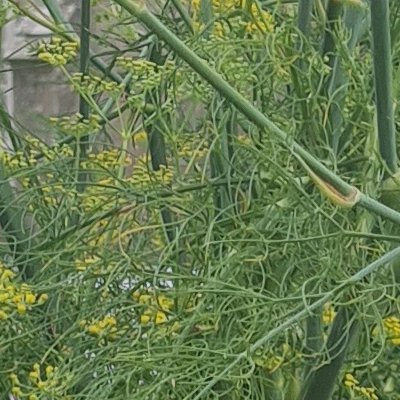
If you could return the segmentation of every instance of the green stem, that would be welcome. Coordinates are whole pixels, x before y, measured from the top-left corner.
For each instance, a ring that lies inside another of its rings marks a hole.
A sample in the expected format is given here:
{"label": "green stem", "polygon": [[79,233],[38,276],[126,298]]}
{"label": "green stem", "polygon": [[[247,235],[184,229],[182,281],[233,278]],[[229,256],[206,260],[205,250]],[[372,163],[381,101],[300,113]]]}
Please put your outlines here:
{"label": "green stem", "polygon": [[[140,21],[161,38],[184,60],[201,76],[226,98],[243,114],[252,122],[260,128],[276,136],[285,145],[302,157],[319,176],[330,183],[345,196],[351,194],[354,188],[328,169],[317,159],[301,146],[293,140],[294,139],[277,126],[258,110],[247,100],[219,75],[216,71],[211,68],[195,53],[143,6],[139,6],[131,1],[127,0],[113,0],[137,17]],[[376,213],[389,219],[400,225],[400,213],[374,200],[361,193],[359,202],[358,204]]]}
{"label": "green stem", "polygon": [[[81,21],[80,44],[80,73],[87,76],[89,69],[90,33],[90,0],[81,0]],[[86,157],[88,142],[88,135],[85,135],[78,139],[77,146],[79,147],[79,151],[76,156],[78,160],[77,166],[79,172],[77,185],[78,191],[82,191],[82,187],[80,183],[86,181],[86,174],[80,170],[80,161]],[[79,97],[79,112],[82,116],[82,118],[88,120],[90,111],[89,104],[81,93]]]}
{"label": "green stem", "polygon": [[[343,110],[342,112],[348,81],[343,71],[342,58],[338,53],[335,57],[334,64],[331,74],[328,91],[328,94],[331,105],[329,111],[329,117],[332,142],[332,147],[334,154],[339,154],[343,140],[340,139],[344,130]],[[352,52],[355,46],[364,32],[366,23],[365,18],[365,7],[347,7],[345,11],[344,21],[344,25],[351,35],[347,45],[348,54]]]}
{"label": "green stem", "polygon": [[[165,140],[163,132],[163,119],[162,106],[159,102],[160,96],[160,88],[157,88],[148,93],[146,100],[157,110],[156,117],[146,124],[146,133],[148,137],[148,144],[151,157],[152,170],[159,171],[162,165],[168,168]],[[175,236],[173,228],[171,225],[173,221],[172,216],[167,207],[162,206],[160,212],[164,227],[165,233],[169,242],[173,241]],[[149,49],[149,60],[158,64],[165,61],[162,55],[162,50],[159,46],[158,40],[155,36],[154,40]],[[148,115],[146,115],[146,120],[148,120]]]}
{"label": "green stem", "polygon": [[[318,363],[322,365],[311,373],[305,384],[305,391],[301,397],[302,400],[330,400],[334,389],[336,381],[351,345],[357,333],[359,324],[354,318],[354,313],[342,307],[335,317],[326,344],[326,349],[322,353],[323,359]],[[316,350],[321,352],[321,349]]]}
{"label": "green stem", "polygon": [[187,10],[182,4],[180,0],[171,0],[172,4],[173,4],[180,15],[183,21],[184,21],[191,33],[194,33],[193,24],[189,14],[188,14]]}
{"label": "green stem", "polygon": [[394,119],[392,85],[392,64],[389,15],[389,0],[371,0],[371,17],[373,45],[374,74],[378,132],[379,144],[380,153],[389,170],[390,173],[394,173],[397,168],[396,139]]}
{"label": "green stem", "polygon": [[306,36],[308,36],[312,11],[313,5],[314,0],[299,0],[298,9],[298,17],[297,21],[298,29]]}
{"label": "green stem", "polygon": [[328,65],[332,67],[334,62],[335,42],[335,32],[337,28],[338,20],[341,14],[343,6],[341,1],[334,0],[328,0],[326,15],[327,19],[323,45],[322,52],[323,56],[327,55],[328,59]]}

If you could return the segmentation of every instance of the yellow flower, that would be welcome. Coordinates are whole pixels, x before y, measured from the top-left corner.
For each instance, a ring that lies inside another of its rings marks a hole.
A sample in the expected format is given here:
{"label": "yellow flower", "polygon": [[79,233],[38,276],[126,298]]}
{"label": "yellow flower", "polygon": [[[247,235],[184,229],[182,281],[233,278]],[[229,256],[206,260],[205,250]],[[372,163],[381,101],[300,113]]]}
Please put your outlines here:
{"label": "yellow flower", "polygon": [[324,307],[323,313],[322,316],[322,320],[324,324],[328,325],[332,323],[336,315],[336,313],[333,306],[330,304],[326,304]]}
{"label": "yellow flower", "polygon": [[141,131],[140,131],[135,134],[134,133],[134,138],[135,142],[140,143],[146,142],[147,140],[147,133],[143,130]]}
{"label": "yellow flower", "polygon": [[40,371],[40,365],[37,363],[36,362],[33,366],[33,371],[35,371],[39,373]]}
{"label": "yellow flower", "polygon": [[25,302],[28,304],[34,304],[36,300],[36,296],[35,295],[31,293],[27,293],[26,295],[25,293]]}
{"label": "yellow flower", "polygon": [[0,303],[4,303],[7,302],[7,301],[9,298],[10,297],[8,293],[6,292],[2,292],[4,293],[0,293]]}
{"label": "yellow flower", "polygon": [[18,304],[22,302],[23,300],[23,296],[20,294],[15,294],[17,295],[13,296],[12,300],[14,304]]}
{"label": "yellow flower", "polygon": [[171,299],[165,296],[160,295],[157,300],[162,309],[166,310],[170,310],[172,309],[174,305],[174,301]]}
{"label": "yellow flower", "polygon": [[152,300],[152,296],[143,294],[139,296],[139,303],[144,304],[151,304]]}
{"label": "yellow flower", "polygon": [[39,371],[35,371],[37,370],[29,372],[29,379],[34,382],[34,383],[40,379],[40,375]]}
{"label": "yellow flower", "polygon": [[166,314],[162,311],[158,311],[156,312],[155,323],[157,325],[162,324],[168,321]]}
{"label": "yellow flower", "polygon": [[54,372],[54,367],[49,365],[50,366],[47,366],[45,370],[46,374],[47,379],[48,378],[51,378]]}
{"label": "yellow flower", "polygon": [[391,343],[394,345],[400,345],[400,335],[399,337],[393,338],[390,339]]}
{"label": "yellow flower", "polygon": [[37,301],[37,304],[40,305],[44,304],[48,299],[48,295],[44,293],[40,295]]}
{"label": "yellow flower", "polygon": [[17,304],[17,312],[20,314],[24,314],[26,312],[26,308],[27,309],[25,304],[21,303]]}
{"label": "yellow flower", "polygon": [[20,388],[21,387],[15,386],[13,386],[11,390],[12,394],[16,396],[22,396],[23,393],[22,392]]}
{"label": "yellow flower", "polygon": [[140,324],[145,325],[149,323],[151,319],[151,317],[149,315],[143,314],[140,317]]}
{"label": "yellow flower", "polygon": [[15,386],[19,386],[20,384],[18,376],[14,373],[11,373],[10,375],[10,379],[14,387]]}
{"label": "yellow flower", "polygon": [[116,318],[113,316],[106,316],[103,321],[104,321],[105,325],[108,326],[115,326],[117,323]]}
{"label": "yellow flower", "polygon": [[[0,279],[2,281],[10,280],[11,279],[15,277],[15,273],[12,271],[8,269],[4,269],[2,273]],[[0,270],[1,272],[1,268]]]}
{"label": "yellow flower", "polygon": [[91,324],[93,325],[89,325],[89,327],[87,329],[89,333],[95,335],[99,335],[102,331],[101,327],[97,324]]}
{"label": "yellow flower", "polygon": [[8,315],[5,311],[1,310],[0,311],[0,320],[4,320],[7,319]]}
{"label": "yellow flower", "polygon": [[41,390],[45,389],[47,385],[47,382],[45,381],[39,380],[36,384],[37,387]]}
{"label": "yellow flower", "polygon": [[344,380],[344,385],[350,388],[351,388],[359,384],[359,381],[351,374],[346,372]]}

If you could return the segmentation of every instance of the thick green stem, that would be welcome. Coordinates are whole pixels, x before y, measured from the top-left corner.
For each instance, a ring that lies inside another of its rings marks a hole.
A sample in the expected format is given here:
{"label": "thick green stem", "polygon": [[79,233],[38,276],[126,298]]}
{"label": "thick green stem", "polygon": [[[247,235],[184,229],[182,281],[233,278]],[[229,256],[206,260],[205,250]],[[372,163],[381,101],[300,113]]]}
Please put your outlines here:
{"label": "thick green stem", "polygon": [[371,0],[371,18],[373,42],[374,75],[375,85],[375,96],[376,104],[379,145],[380,153],[391,174],[397,170],[397,162],[393,99],[392,90],[392,64],[389,15],[389,0]]}
{"label": "thick green stem", "polygon": [[314,0],[299,0],[298,11],[298,20],[297,18],[298,29],[306,36],[308,36],[309,31],[310,27],[310,23],[312,12],[313,4]]}
{"label": "thick green stem", "polygon": [[[90,57],[89,53],[90,49],[90,0],[81,0],[81,21],[80,44],[80,72],[83,76],[88,74],[89,68],[89,61]],[[77,185],[78,191],[82,191],[83,187],[80,183],[86,181],[86,174],[80,170],[80,160],[85,159],[88,145],[88,135],[83,135],[77,142],[77,146],[79,146],[79,157],[76,155],[78,162],[77,161],[78,175],[78,180]],[[90,107],[84,96],[80,94],[79,101],[79,112],[84,120],[89,120]]]}
{"label": "thick green stem", "polygon": [[[201,76],[226,98],[243,114],[252,122],[260,128],[276,136],[285,145],[303,158],[318,175],[329,183],[346,196],[351,194],[354,188],[332,172],[300,145],[293,140],[294,139],[277,126],[258,110],[228,83],[214,70],[208,66],[205,62],[167,28],[153,15],[146,9],[128,0],[113,0],[137,17],[140,21],[161,38],[184,60]],[[376,213],[389,219],[400,225],[400,213],[389,208],[361,193],[358,204]]]}
{"label": "thick green stem", "polygon": [[[331,73],[328,91],[331,105],[329,111],[329,124],[332,140],[332,148],[335,155],[339,154],[342,149],[342,145],[348,138],[340,138],[345,130],[343,115],[344,102],[347,89],[348,81],[343,71],[342,58],[338,53],[334,61],[334,65]],[[344,25],[351,35],[347,44],[347,50],[350,54],[363,34],[367,23],[365,19],[365,7],[347,7],[345,11],[344,21]]]}
{"label": "thick green stem", "polygon": [[337,28],[338,21],[342,11],[343,6],[341,1],[333,0],[328,0],[326,12],[327,19],[326,23],[326,27],[323,45],[322,52],[323,55],[328,57],[328,65],[333,66],[334,61],[335,41],[335,32]]}
{"label": "thick green stem", "polygon": [[[147,102],[151,104],[157,110],[157,116],[148,123],[145,120],[146,131],[148,138],[148,144],[151,157],[152,169],[158,172],[163,166],[168,167],[165,140],[163,132],[163,123],[162,106],[160,103],[160,97],[159,88],[156,88],[148,93],[146,97]],[[160,211],[166,235],[170,243],[174,240],[174,233],[173,228],[171,225],[173,220],[170,211],[164,206],[162,206]],[[154,42],[150,47],[148,57],[150,61],[159,64],[166,61],[162,54],[162,49],[160,48],[156,36]]]}
{"label": "thick green stem", "polygon": [[301,400],[330,400],[341,368],[352,343],[358,331],[358,324],[354,317],[354,313],[342,307],[336,316],[332,325],[326,344],[326,349],[321,351],[323,358],[319,362],[321,366],[317,369],[311,372],[304,386],[305,390],[301,396]]}

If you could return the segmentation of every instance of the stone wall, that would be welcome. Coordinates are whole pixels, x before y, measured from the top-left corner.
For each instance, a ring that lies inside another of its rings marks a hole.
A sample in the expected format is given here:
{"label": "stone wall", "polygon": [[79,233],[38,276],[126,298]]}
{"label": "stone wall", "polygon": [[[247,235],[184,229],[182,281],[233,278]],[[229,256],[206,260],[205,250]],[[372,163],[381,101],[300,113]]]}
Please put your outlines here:
{"label": "stone wall", "polygon": [[[3,70],[8,70],[2,76],[2,88],[7,109],[16,121],[20,122],[23,128],[45,138],[47,125],[43,118],[52,115],[60,115],[77,111],[77,97],[71,90],[60,72],[40,62],[30,54],[30,45],[40,40],[49,38],[51,31],[28,19],[22,17],[8,23],[3,29],[1,49],[2,49]],[[76,26],[79,20],[78,2],[74,0],[58,0],[67,20]],[[43,13],[47,14],[45,8],[41,6]]]}

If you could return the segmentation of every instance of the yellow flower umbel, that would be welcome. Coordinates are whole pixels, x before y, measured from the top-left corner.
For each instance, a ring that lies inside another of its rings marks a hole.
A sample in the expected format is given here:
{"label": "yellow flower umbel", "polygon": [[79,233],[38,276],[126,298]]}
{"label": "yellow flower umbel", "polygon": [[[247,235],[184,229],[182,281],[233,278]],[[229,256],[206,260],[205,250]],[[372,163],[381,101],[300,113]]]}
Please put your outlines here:
{"label": "yellow flower umbel", "polygon": [[44,398],[65,398],[66,390],[62,380],[61,380],[59,372],[57,367],[51,365],[41,366],[36,362],[28,373],[27,371],[26,376],[11,373],[9,376],[12,386],[11,390],[12,394],[21,398],[31,400],[38,400]]}
{"label": "yellow flower umbel", "polygon": [[70,116],[58,117],[53,117],[49,118],[49,121],[59,128],[63,133],[74,136],[79,137],[83,135],[96,133],[101,127],[100,120],[101,122],[101,117],[92,113],[87,120],[79,113],[75,114]]}
{"label": "yellow flower umbel", "polygon": [[336,315],[335,309],[334,309],[333,305],[329,304],[325,304],[323,309],[322,318],[322,322],[326,325],[330,325],[333,321]]}
{"label": "yellow flower umbel", "polygon": [[[257,5],[256,3],[246,0],[212,0],[213,12],[216,17],[221,16],[228,17],[230,21],[229,28],[236,32],[244,32],[253,35],[271,33],[275,30],[275,23],[271,14]],[[200,31],[204,28],[199,20],[200,10],[200,0],[195,0],[191,2],[192,14],[196,31]],[[220,40],[226,36],[225,26],[218,20],[213,27],[213,37]],[[232,18],[229,18],[229,13],[235,10],[242,10],[242,14],[238,17],[236,13]]]}
{"label": "yellow flower umbel", "polygon": [[78,42],[70,42],[64,41],[58,37],[53,37],[49,43],[41,43],[38,48],[37,53],[38,58],[43,61],[52,65],[65,65],[73,58],[77,56]]}
{"label": "yellow flower umbel", "polygon": [[348,389],[348,391],[354,395],[360,396],[365,399],[372,400],[379,400],[379,398],[375,393],[375,389],[371,387],[364,387],[360,385],[359,381],[355,378],[353,374],[349,373],[346,373],[344,377],[343,382],[344,386]]}
{"label": "yellow flower umbel", "polygon": [[106,80],[94,75],[85,75],[81,73],[74,73],[71,78],[74,89],[78,89],[88,95],[92,96],[97,94],[101,94],[105,92],[112,94],[119,94],[124,89],[123,85],[113,81]]}
{"label": "yellow flower umbel", "polygon": [[34,306],[43,304],[47,299],[44,294],[40,295],[33,293],[29,285],[23,283],[21,284],[14,279],[16,275],[13,271],[9,269],[0,261],[0,320],[4,320],[8,318],[13,314],[24,314]]}
{"label": "yellow flower umbel", "polygon": [[108,315],[103,318],[98,320],[93,320],[90,322],[85,321],[87,320],[82,320],[80,323],[81,328],[83,328],[88,334],[104,339],[104,338],[112,340],[116,339],[117,331],[117,320],[115,316],[111,315]]}
{"label": "yellow flower umbel", "polygon": [[144,310],[139,317],[139,321],[141,325],[146,325],[150,323],[154,323],[156,325],[160,325],[166,323],[168,320],[167,314],[171,311],[174,305],[174,300],[164,295],[156,295],[150,292],[144,293],[138,291],[133,293],[133,299],[143,306],[144,306]]}
{"label": "yellow flower umbel", "polygon": [[246,23],[245,27],[245,31],[249,33],[272,33],[275,28],[275,23],[273,18],[271,14],[264,10],[260,8],[254,3],[253,3],[250,10],[250,21]]}
{"label": "yellow flower umbel", "polygon": [[395,316],[390,316],[386,318],[385,318],[383,322],[385,332],[387,336],[390,343],[394,345],[400,345],[400,318],[399,318]]}

